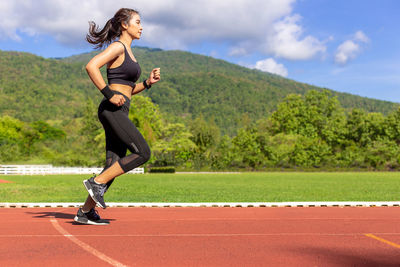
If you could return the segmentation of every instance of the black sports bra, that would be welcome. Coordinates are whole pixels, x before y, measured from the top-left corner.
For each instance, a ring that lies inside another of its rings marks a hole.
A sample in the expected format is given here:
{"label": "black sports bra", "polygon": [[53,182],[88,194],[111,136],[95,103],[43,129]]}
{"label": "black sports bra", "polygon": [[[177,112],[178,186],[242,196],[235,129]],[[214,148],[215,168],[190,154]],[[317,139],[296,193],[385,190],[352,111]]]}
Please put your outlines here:
{"label": "black sports bra", "polygon": [[128,85],[132,87],[136,86],[135,85],[135,83],[140,77],[141,73],[141,69],[138,63],[132,60],[125,46],[122,42],[118,41],[116,41],[121,43],[124,47],[124,59],[123,63],[119,66],[115,68],[108,68],[107,70],[107,74],[108,84],[121,84]]}

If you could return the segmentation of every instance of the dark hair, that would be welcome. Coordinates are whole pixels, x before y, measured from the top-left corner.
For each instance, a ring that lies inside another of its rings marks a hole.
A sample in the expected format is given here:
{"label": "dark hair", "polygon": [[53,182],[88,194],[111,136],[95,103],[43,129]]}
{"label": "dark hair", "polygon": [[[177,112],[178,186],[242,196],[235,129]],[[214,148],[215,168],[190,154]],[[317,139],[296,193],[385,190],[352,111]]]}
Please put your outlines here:
{"label": "dark hair", "polygon": [[113,18],[109,19],[101,31],[94,21],[89,21],[89,32],[86,36],[86,40],[91,44],[95,45],[95,48],[98,49],[110,44],[115,38],[120,36],[122,32],[122,28],[121,23],[124,23],[128,25],[131,18],[133,14],[139,14],[139,12],[135,10],[127,8],[120,8],[116,13]]}

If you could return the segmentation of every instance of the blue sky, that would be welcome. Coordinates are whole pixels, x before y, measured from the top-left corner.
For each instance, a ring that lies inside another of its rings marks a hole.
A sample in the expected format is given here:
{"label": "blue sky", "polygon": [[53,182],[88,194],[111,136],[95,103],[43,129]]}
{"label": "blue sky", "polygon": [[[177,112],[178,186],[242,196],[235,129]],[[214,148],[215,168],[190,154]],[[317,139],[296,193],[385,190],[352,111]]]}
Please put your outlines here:
{"label": "blue sky", "polygon": [[117,7],[130,7],[138,9],[141,13],[144,29],[142,38],[133,45],[172,49],[178,49],[215,57],[248,67],[276,73],[290,79],[336,90],[379,99],[400,102],[400,38],[397,33],[400,25],[397,17],[400,12],[400,1],[390,0],[242,0],[194,0],[190,1],[178,0],[138,0],[134,1],[122,0],[109,1],[93,0],[0,0],[0,12],[5,15],[0,19],[0,50],[23,51],[46,57],[64,57],[93,50],[84,40],[89,20],[93,20],[102,25],[117,11]]}

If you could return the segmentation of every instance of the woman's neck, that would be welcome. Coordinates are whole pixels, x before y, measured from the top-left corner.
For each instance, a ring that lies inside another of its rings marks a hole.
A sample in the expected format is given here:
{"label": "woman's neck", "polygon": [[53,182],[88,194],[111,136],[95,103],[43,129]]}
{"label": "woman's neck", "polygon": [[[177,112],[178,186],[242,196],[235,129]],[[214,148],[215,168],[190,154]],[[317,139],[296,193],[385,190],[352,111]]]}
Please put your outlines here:
{"label": "woman's neck", "polygon": [[123,32],[120,37],[119,40],[120,41],[121,41],[129,47],[131,47],[133,39],[132,38],[129,34],[126,34]]}

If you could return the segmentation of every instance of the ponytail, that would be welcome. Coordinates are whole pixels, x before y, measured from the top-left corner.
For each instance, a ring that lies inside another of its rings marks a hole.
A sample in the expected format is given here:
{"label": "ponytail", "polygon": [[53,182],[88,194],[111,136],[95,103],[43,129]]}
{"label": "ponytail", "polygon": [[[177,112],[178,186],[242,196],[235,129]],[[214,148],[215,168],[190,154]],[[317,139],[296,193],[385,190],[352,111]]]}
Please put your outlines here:
{"label": "ponytail", "polygon": [[139,12],[135,10],[126,8],[120,8],[114,16],[114,17],[108,20],[103,28],[100,30],[98,26],[95,22],[91,21],[89,23],[89,32],[86,36],[86,40],[91,44],[95,45],[95,49],[100,49],[105,46],[107,46],[116,38],[120,36],[122,32],[122,28],[121,23],[124,23],[128,25],[131,18],[133,14],[139,14]]}

